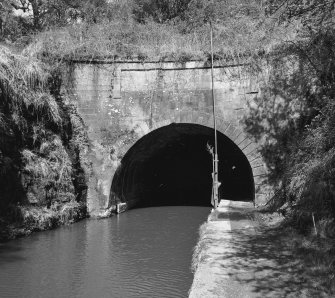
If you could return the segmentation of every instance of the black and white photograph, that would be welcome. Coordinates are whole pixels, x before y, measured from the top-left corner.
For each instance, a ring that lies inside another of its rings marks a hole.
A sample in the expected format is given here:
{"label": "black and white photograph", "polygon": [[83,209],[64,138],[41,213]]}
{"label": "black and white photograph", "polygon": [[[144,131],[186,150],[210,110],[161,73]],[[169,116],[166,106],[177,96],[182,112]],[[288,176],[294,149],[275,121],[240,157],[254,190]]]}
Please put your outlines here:
{"label": "black and white photograph", "polygon": [[0,0],[0,298],[286,298],[335,298],[335,0]]}

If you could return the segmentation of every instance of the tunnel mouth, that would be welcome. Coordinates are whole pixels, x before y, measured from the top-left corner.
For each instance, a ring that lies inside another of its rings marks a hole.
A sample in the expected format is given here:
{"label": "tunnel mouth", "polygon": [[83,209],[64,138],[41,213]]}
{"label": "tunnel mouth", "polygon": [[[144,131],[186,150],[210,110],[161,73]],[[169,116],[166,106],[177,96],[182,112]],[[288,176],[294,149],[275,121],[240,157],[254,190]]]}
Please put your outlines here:
{"label": "tunnel mouth", "polygon": [[[211,206],[212,180],[212,174],[213,168],[212,157],[207,148],[207,144],[214,146],[214,129],[196,124],[171,124],[150,132],[135,143],[124,156],[113,178],[111,190],[111,204],[127,203],[128,208],[136,208],[156,206]],[[219,191],[219,199],[242,201],[253,201],[255,193],[253,176],[251,167],[245,155],[235,143],[219,131],[217,135],[219,164],[219,180],[221,184]]]}

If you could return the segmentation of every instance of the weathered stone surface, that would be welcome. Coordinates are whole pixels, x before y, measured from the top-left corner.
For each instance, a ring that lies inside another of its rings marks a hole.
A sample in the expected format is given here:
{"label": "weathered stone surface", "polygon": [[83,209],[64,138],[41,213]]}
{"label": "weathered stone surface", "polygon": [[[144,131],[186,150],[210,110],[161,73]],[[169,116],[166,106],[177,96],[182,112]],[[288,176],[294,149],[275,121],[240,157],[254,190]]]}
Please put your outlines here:
{"label": "weathered stone surface", "polygon": [[[79,112],[88,128],[88,135],[91,143],[88,158],[93,164],[93,174],[89,182],[88,197],[88,210],[91,214],[98,214],[110,207],[111,203],[109,191],[114,174],[122,158],[128,149],[143,136],[153,130],[172,123],[193,123],[213,128],[211,80],[210,68],[204,62],[168,63],[156,63],[75,64],[66,86],[72,95],[72,101],[77,104]],[[257,144],[251,142],[246,136],[240,123],[243,116],[247,111],[246,102],[251,100],[250,93],[258,90],[255,78],[242,77],[240,66],[223,66],[215,69],[214,93],[217,105],[217,126],[219,131],[225,134],[239,146],[252,164],[255,178],[266,173],[262,167],[257,167],[262,161],[254,162],[257,152]]]}

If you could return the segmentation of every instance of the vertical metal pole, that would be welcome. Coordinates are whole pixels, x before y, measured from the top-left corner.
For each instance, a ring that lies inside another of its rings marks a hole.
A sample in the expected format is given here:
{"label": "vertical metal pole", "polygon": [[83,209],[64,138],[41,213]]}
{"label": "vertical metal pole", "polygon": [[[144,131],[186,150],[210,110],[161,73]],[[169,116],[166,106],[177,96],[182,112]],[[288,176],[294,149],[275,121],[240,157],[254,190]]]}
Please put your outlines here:
{"label": "vertical metal pole", "polygon": [[219,185],[218,178],[218,164],[217,143],[217,133],[216,112],[216,104],[214,88],[214,65],[213,44],[213,31],[212,22],[210,22],[210,27],[211,49],[211,69],[212,91],[213,108],[214,130],[215,137],[214,156],[214,167],[213,180],[213,184],[214,208],[216,209],[218,205],[218,189]]}
{"label": "vertical metal pole", "polygon": [[216,207],[215,208],[215,203],[214,196],[215,198],[214,191],[214,181],[215,165],[215,161],[214,152],[212,152],[212,174],[213,172],[212,177],[212,183],[213,181],[212,189],[211,200],[211,204],[215,209]]}

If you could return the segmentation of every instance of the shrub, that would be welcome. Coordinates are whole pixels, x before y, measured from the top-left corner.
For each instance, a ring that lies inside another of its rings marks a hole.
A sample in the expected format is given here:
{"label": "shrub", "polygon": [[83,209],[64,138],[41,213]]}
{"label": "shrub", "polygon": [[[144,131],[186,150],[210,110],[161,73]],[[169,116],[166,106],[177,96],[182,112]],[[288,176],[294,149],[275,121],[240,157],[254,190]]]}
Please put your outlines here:
{"label": "shrub", "polygon": [[[83,170],[81,165],[83,160],[79,158],[86,145],[86,136],[83,130],[83,124],[73,108],[67,108],[66,97],[60,90],[60,72],[56,70],[51,71],[51,66],[37,59],[33,47],[19,55],[13,54],[5,48],[0,48],[0,165],[0,190],[1,194],[0,207],[2,215],[8,211],[9,205],[22,204],[29,206],[30,204],[49,207],[57,202],[62,203],[77,200],[85,200],[85,194],[82,189],[79,196],[75,181],[77,173]],[[84,178],[83,184],[87,183]]]}

